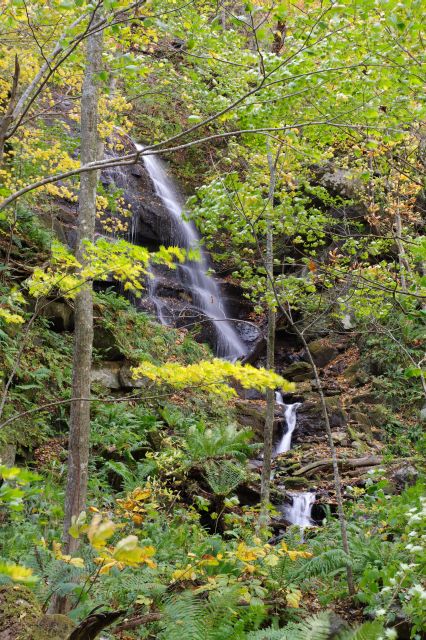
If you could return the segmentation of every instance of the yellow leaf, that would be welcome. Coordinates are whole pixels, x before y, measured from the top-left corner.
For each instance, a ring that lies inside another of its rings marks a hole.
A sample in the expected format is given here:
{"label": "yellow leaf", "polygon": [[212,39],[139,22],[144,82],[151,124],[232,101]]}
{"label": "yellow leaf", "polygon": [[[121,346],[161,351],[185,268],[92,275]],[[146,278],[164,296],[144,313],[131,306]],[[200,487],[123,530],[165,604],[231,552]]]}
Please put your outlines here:
{"label": "yellow leaf", "polygon": [[91,523],[87,532],[88,539],[93,548],[100,549],[105,546],[107,541],[114,533],[116,529],[116,525],[110,520],[106,520],[102,521],[102,516],[96,513]]}
{"label": "yellow leaf", "polygon": [[7,562],[7,563],[0,562],[0,575],[6,576],[14,582],[29,584],[39,581],[37,577],[33,575],[33,573],[31,569],[12,563]]}
{"label": "yellow leaf", "polygon": [[286,596],[287,605],[292,608],[299,608],[300,603],[302,596],[302,594],[300,590],[296,589],[291,591],[287,591]]}
{"label": "yellow leaf", "polygon": [[155,548],[151,546],[143,547],[138,546],[138,537],[131,535],[118,542],[113,553],[113,557],[118,561],[122,562],[129,566],[137,566],[138,564],[145,563],[152,568],[155,568],[155,563],[150,559],[155,553]]}
{"label": "yellow leaf", "polygon": [[69,560],[69,564],[82,569],[85,567],[84,561],[82,558],[78,557],[74,557]]}
{"label": "yellow leaf", "polygon": [[241,542],[238,546],[235,555],[238,559],[244,562],[246,562],[256,560],[257,556],[258,555],[243,542]]}
{"label": "yellow leaf", "polygon": [[110,569],[118,564],[116,561],[111,561],[111,562],[104,564],[99,571],[99,575],[104,575],[109,573]]}
{"label": "yellow leaf", "polygon": [[272,567],[277,566],[278,562],[279,562],[279,558],[277,555],[271,554],[267,556],[266,556],[264,560],[265,564]]}
{"label": "yellow leaf", "polygon": [[213,556],[208,554],[204,554],[199,564],[201,566],[205,565],[208,566],[216,566],[220,563],[219,562],[216,557]]}

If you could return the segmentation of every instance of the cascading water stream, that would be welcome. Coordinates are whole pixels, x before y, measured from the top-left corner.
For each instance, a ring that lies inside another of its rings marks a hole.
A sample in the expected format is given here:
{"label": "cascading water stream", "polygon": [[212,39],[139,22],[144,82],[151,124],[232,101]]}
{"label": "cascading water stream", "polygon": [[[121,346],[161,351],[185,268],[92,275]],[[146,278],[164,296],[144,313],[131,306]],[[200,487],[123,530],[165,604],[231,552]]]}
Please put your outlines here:
{"label": "cascading water stream", "polygon": [[285,503],[282,508],[283,514],[289,523],[299,526],[301,530],[314,525],[311,515],[313,506],[317,497],[314,492],[288,492],[287,494],[292,500],[292,504]]}
{"label": "cascading water stream", "polygon": [[297,421],[297,417],[296,412],[301,403],[297,403],[286,405],[283,401],[282,395],[280,392],[276,392],[276,403],[282,408],[286,425],[286,429],[276,446],[275,451],[275,456],[291,450],[291,445],[292,435],[295,429]]}
{"label": "cascading water stream", "polygon": [[[233,361],[246,354],[247,350],[245,345],[232,324],[227,318],[225,307],[217,284],[214,279],[207,274],[207,260],[205,254],[200,246],[198,234],[193,224],[185,220],[182,215],[183,207],[183,202],[174,184],[167,174],[164,164],[154,155],[141,156],[147,172],[154,186],[155,191],[170,214],[173,223],[173,242],[184,249],[198,249],[200,256],[199,261],[187,260],[185,264],[177,266],[177,271],[179,279],[184,288],[190,293],[193,305],[200,312],[212,321],[216,336],[216,354],[220,357]],[[151,273],[153,281],[150,283],[151,297],[156,307],[160,322],[167,324],[167,315],[161,302],[155,294],[156,287],[155,276]],[[138,151],[144,149],[139,145],[135,145]]]}
{"label": "cascading water stream", "polygon": [[[285,503],[280,507],[286,520],[291,524],[299,526],[303,535],[303,530],[307,527],[313,526],[313,521],[311,516],[313,504],[315,503],[316,497],[315,493],[309,492],[288,492],[287,496],[291,498],[291,504]],[[302,403],[285,404],[281,392],[277,391],[275,394],[276,403],[281,409],[285,422],[286,428],[281,438],[278,442],[275,448],[275,455],[279,455],[290,450],[291,448],[292,435],[296,427],[297,421],[297,410]]]}

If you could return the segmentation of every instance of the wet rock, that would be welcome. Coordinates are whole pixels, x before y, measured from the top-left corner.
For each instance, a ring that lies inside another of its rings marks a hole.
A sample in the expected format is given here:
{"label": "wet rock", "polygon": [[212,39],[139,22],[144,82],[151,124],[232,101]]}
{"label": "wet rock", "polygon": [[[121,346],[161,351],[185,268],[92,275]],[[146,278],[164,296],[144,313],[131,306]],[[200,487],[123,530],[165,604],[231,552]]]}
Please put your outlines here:
{"label": "wet rock", "polygon": [[104,362],[102,366],[92,369],[91,374],[91,383],[96,384],[109,389],[116,390],[121,388],[121,384],[119,379],[120,367],[119,363],[115,362]]}
{"label": "wet rock", "polygon": [[[244,427],[249,427],[259,436],[263,438],[265,419],[265,412],[266,408],[264,403],[258,403],[254,401],[239,399],[235,404],[237,423]],[[274,440],[278,437],[280,428],[282,423],[282,416],[277,413],[274,422]]]}
{"label": "wet rock", "polygon": [[308,380],[313,377],[313,371],[311,366],[308,362],[300,361],[299,362],[295,362],[283,369],[282,374],[285,379],[296,382]]}
{"label": "wet rock", "polygon": [[71,306],[65,302],[57,301],[50,301],[41,311],[41,315],[49,320],[52,329],[57,332],[72,331],[74,327],[74,312]]}
{"label": "wet rock", "polygon": [[313,483],[306,478],[302,477],[284,477],[283,481],[287,489],[310,489]]}
{"label": "wet rock", "polygon": [[308,346],[310,352],[315,363],[319,367],[323,367],[327,364],[332,360],[337,357],[338,353],[338,349],[325,339],[319,339],[309,343]]}
{"label": "wet rock", "polygon": [[[293,443],[302,443],[307,436],[316,436],[320,438],[324,438],[325,428],[324,418],[322,408],[319,400],[314,401],[310,400],[302,404],[297,413],[297,425],[293,437]],[[346,425],[347,421],[347,415],[343,408],[338,396],[326,397],[326,402],[330,423],[332,429],[340,429]]]}

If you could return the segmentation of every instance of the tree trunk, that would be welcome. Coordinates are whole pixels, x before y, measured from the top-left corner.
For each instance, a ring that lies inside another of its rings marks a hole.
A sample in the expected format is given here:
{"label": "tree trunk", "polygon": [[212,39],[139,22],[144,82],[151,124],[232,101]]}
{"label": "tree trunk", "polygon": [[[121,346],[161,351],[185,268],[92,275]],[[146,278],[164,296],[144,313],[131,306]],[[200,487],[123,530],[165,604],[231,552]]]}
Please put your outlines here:
{"label": "tree trunk", "polygon": [[[268,273],[267,286],[268,319],[267,338],[267,358],[266,367],[269,371],[274,369],[276,315],[273,286],[273,229],[272,224],[273,202],[275,187],[275,165],[270,150],[268,150],[268,161],[270,173],[270,183],[268,197],[266,252],[265,267]],[[275,393],[273,389],[266,389],[266,409],[263,450],[263,461],[261,481],[261,504],[259,520],[259,526],[265,526],[268,522],[268,509],[270,498],[270,485],[273,439],[273,433],[275,406]]]}
{"label": "tree trunk", "polygon": [[[68,474],[65,502],[64,537],[64,553],[74,553],[79,542],[68,534],[72,518],[85,509],[88,475],[90,423],[90,401],[76,400],[71,403],[69,443]],[[101,69],[103,34],[102,30],[88,37],[86,65],[82,91],[81,106],[81,165],[98,160],[100,145],[98,131],[98,75]],[[73,364],[72,398],[89,398],[93,339],[93,282],[86,282],[78,293],[75,300],[75,322]],[[86,263],[85,250],[85,243],[94,241],[98,171],[90,171],[81,175],[79,199],[77,258],[82,265]]]}
{"label": "tree trunk", "polygon": [[350,552],[347,533],[347,525],[343,507],[343,499],[340,474],[338,464],[338,460],[332,434],[328,411],[321,380],[316,366],[304,335],[292,321],[291,325],[302,342],[310,363],[312,367],[320,400],[332,462],[335,492],[337,505],[338,516],[342,540],[342,547],[348,557],[349,561],[346,568],[348,591],[352,597],[355,593],[355,589],[352,568],[350,561]]}
{"label": "tree trunk", "polygon": [[9,101],[0,118],[0,167],[2,166],[4,157],[5,144],[7,139],[7,134],[8,128],[13,118],[13,113],[17,99],[17,94],[20,71],[19,61],[17,55],[15,55],[14,70],[11,91],[10,89]]}

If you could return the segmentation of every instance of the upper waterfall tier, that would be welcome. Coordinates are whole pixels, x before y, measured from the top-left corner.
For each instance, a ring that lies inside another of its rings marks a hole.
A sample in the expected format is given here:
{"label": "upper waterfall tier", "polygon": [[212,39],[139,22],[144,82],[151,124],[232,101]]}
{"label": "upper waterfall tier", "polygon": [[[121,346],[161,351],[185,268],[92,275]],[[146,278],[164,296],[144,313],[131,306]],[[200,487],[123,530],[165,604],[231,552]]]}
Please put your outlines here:
{"label": "upper waterfall tier", "polygon": [[[153,155],[141,156],[147,172],[151,180],[157,195],[170,215],[172,226],[172,233],[171,242],[184,249],[198,249],[200,257],[198,261],[188,260],[177,268],[178,279],[191,298],[192,304],[200,313],[211,321],[214,327],[216,347],[216,354],[220,357],[230,360],[235,360],[245,355],[247,351],[246,346],[239,336],[232,321],[228,319],[227,310],[218,285],[214,278],[208,275],[208,262],[206,254],[200,244],[200,238],[194,225],[183,218],[183,200],[175,184],[168,175],[164,163],[157,157]],[[158,312],[160,303],[156,294],[155,274],[152,274],[152,281],[150,285],[150,292]],[[167,316],[162,309],[158,314],[160,321],[166,322]],[[143,148],[137,145],[138,150]]]}

